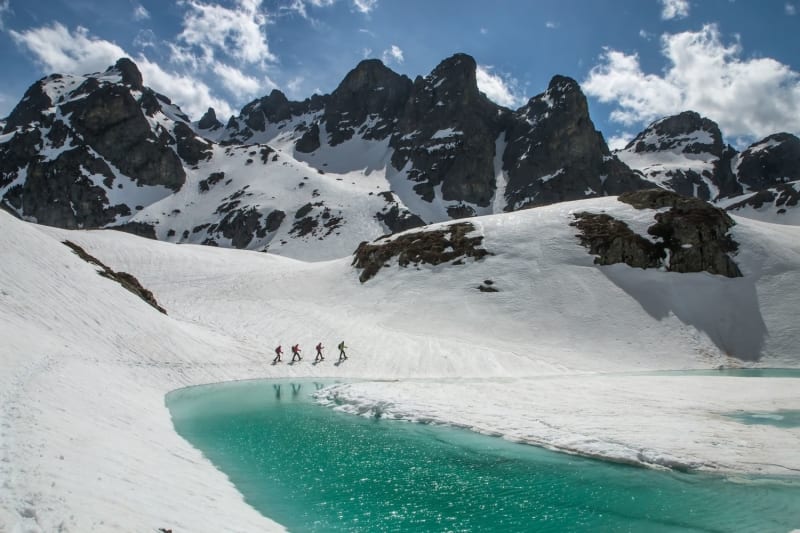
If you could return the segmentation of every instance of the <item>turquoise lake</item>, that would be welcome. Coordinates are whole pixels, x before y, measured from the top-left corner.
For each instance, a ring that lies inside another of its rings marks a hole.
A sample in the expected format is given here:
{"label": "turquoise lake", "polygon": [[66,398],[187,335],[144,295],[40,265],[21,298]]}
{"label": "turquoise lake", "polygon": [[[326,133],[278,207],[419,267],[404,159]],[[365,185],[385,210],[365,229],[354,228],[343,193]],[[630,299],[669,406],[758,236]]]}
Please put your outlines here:
{"label": "turquoise lake", "polygon": [[232,480],[250,506],[293,531],[523,531],[784,532],[800,527],[800,479],[726,478],[719,476],[656,471],[562,454],[453,428],[358,417],[337,412],[314,404],[311,394],[328,382],[248,381],[188,388],[171,393],[166,400],[177,432],[198,449]]}

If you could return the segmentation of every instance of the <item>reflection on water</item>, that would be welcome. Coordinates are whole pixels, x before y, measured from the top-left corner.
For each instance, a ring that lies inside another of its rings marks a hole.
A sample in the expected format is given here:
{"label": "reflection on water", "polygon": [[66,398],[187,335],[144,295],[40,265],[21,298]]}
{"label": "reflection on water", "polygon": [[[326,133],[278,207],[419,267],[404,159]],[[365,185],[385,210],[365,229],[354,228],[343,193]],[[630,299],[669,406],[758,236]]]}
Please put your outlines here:
{"label": "reflection on water", "polygon": [[[800,527],[800,486],[789,479],[727,482],[719,477],[655,471],[566,455],[452,428],[352,416],[315,405],[310,396],[323,382],[241,382],[186,389],[169,394],[167,400],[176,429],[231,479],[250,505],[293,531],[646,531],[661,532],[704,531],[785,532]],[[291,391],[293,402],[281,401],[281,391]]]}

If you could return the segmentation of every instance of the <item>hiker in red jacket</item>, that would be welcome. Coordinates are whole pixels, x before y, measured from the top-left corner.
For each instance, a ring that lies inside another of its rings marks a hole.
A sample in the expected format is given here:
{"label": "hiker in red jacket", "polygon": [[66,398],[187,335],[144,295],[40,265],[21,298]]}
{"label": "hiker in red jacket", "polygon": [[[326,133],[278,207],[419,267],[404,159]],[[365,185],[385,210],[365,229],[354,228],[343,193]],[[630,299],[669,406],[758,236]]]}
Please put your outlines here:
{"label": "hiker in red jacket", "polygon": [[300,355],[301,349],[299,348],[299,344],[295,344],[291,349],[292,353],[292,358],[291,362],[295,362],[297,360],[302,360],[302,358]]}
{"label": "hiker in red jacket", "polygon": [[273,364],[278,363],[276,362],[281,362],[282,349],[283,348],[279,345],[275,350],[276,357],[273,360]]}
{"label": "hiker in red jacket", "polygon": [[319,342],[316,346],[316,354],[315,358],[314,363],[318,363],[320,361],[324,360],[324,358],[322,353],[323,347],[324,349],[322,342]]}

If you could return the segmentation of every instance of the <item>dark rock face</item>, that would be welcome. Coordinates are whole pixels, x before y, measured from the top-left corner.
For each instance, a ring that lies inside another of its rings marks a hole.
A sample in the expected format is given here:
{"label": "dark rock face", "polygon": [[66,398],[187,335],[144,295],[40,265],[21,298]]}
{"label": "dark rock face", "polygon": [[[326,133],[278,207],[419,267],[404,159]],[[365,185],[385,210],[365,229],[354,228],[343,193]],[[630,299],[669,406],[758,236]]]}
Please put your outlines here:
{"label": "dark rock face", "polygon": [[133,89],[140,91],[144,89],[142,76],[138,68],[133,61],[128,58],[120,58],[115,64],[113,68],[119,72],[122,78],[122,83],[128,85]]}
{"label": "dark rock face", "polygon": [[157,237],[155,229],[151,224],[140,222],[128,222],[123,224],[107,228],[110,229],[121,231],[142,237],[148,238],[153,240],[157,240]]}
{"label": "dark rock face", "polygon": [[39,223],[69,229],[101,227],[113,222],[120,215],[125,216],[131,214],[129,207],[123,204],[110,206],[104,189],[96,184],[84,174],[84,168],[93,174],[105,176],[107,181],[115,178],[104,160],[93,157],[85,148],[76,148],[61,153],[55,160],[43,161],[34,160],[27,165],[25,182],[6,191],[5,199],[20,213],[32,217]]}
{"label": "dark rock face", "polygon": [[51,108],[53,104],[50,98],[44,91],[44,82],[49,79],[52,80],[61,78],[57,74],[34,83],[24,94],[22,99],[15,107],[7,118],[3,133],[8,133],[20,127],[37,122],[42,121],[42,125],[46,127],[52,123],[52,117],[48,116],[43,116],[42,111]]}
{"label": "dark rock face", "polygon": [[117,85],[106,85],[92,92],[84,99],[65,104],[61,107],[65,114],[72,114],[72,126],[79,135],[101,155],[127,175],[133,177],[142,185],[162,185],[176,191],[184,184],[186,176],[179,158],[170,147],[172,140],[169,136],[159,138],[152,132],[137,103],[127,88]]}
{"label": "dark rock face", "polygon": [[586,99],[576,82],[570,78],[556,75],[551,81],[547,91],[532,98],[527,105],[514,112],[514,122],[506,134],[507,147],[503,155],[503,167],[508,173],[508,182],[505,194],[507,202],[506,211],[570,200],[606,195],[612,195],[651,186],[610,153],[601,134],[596,131],[590,118]]}
{"label": "dark rock face", "polygon": [[[394,120],[399,114],[408,99],[412,84],[411,80],[388,69],[381,61],[373,59],[363,61],[354,69],[348,73],[338,87],[331,94],[326,104],[323,118],[329,137],[330,146],[335,146],[351,138],[358,129],[364,139],[384,139],[392,132]],[[374,119],[372,124],[365,124],[368,118]]]}
{"label": "dark rock face", "polygon": [[412,232],[387,240],[379,240],[372,243],[362,242],[354,253],[353,266],[362,270],[359,279],[363,283],[375,276],[379,270],[396,256],[400,266],[427,264],[436,265],[466,257],[478,260],[491,253],[481,247],[483,236],[469,237],[468,234],[474,231],[475,227],[469,222],[458,222],[440,230]]}
{"label": "dark rock face", "polygon": [[509,111],[491,102],[477,89],[476,64],[472,57],[462,54],[457,54],[441,62],[429,76],[416,78],[390,144],[395,150],[391,161],[394,168],[406,171],[407,178],[416,183],[414,189],[422,199],[429,202],[433,200],[436,188],[441,186],[441,199],[462,201],[486,207],[491,203],[495,189],[494,161],[496,140],[502,129]]}
{"label": "dark rock face", "polygon": [[654,243],[640,235],[635,234],[626,224],[606,214],[578,213],[574,224],[581,232],[578,237],[591,254],[597,255],[594,263],[605,265],[621,263],[640,268],[662,267],[670,272],[707,272],[728,277],[742,277],[741,271],[728,254],[736,251],[738,246],[728,233],[734,222],[724,211],[696,198],[684,197],[662,189],[652,189],[621,194],[619,200],[639,209],[671,209],[654,214],[655,223],[647,229],[649,234],[661,240]]}
{"label": "dark rock face", "polygon": [[625,223],[605,214],[594,214],[587,212],[575,213],[576,222],[570,223],[581,231],[578,235],[582,245],[588,249],[590,254],[596,255],[595,264],[605,265],[624,263],[632,267],[641,268],[654,268],[660,265],[665,256],[664,250],[640,235],[633,232]]}
{"label": "dark rock face", "polygon": [[386,201],[386,206],[382,211],[375,214],[375,218],[384,223],[391,233],[395,233],[418,227],[425,225],[424,221],[419,217],[400,205],[393,193],[387,191],[381,194]]}
{"label": "dark rock face", "polygon": [[741,153],[738,165],[738,177],[740,182],[750,190],[760,190],[800,179],[800,138],[788,133],[777,133],[753,144]]}
{"label": "dark rock face", "polygon": [[205,114],[202,116],[197,125],[199,129],[204,130],[208,130],[213,131],[220,128],[224,125],[217,119],[215,111],[213,108],[209,107]]}
{"label": "dark rock face", "polygon": [[771,188],[761,190],[749,197],[741,201],[728,206],[727,210],[733,212],[746,207],[751,207],[755,209],[761,209],[766,206],[775,210],[776,216],[785,215],[789,209],[796,209],[800,200],[800,180],[792,182],[781,184]]}
{"label": "dark rock face", "polygon": [[181,159],[190,165],[197,165],[199,161],[210,159],[212,154],[211,143],[207,141],[202,140],[195,135],[193,130],[189,126],[184,123],[177,123],[174,128],[177,143],[176,150]]}
{"label": "dark rock face", "polygon": [[315,151],[321,146],[320,139],[320,131],[318,123],[313,123],[305,132],[295,145],[297,151],[303,153],[310,153]]}

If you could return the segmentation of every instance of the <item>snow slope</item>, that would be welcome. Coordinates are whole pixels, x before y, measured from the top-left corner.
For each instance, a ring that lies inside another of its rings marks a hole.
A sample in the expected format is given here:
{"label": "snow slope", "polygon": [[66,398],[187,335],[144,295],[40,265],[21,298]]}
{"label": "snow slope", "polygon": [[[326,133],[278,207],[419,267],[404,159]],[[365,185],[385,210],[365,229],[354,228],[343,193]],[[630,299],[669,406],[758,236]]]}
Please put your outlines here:
{"label": "snow slope", "polygon": [[[715,367],[738,363],[726,353],[744,350],[765,366],[799,366],[795,289],[800,283],[800,229],[737,218],[738,261],[744,278],[637,270],[624,266],[596,267],[574,235],[572,211],[604,211],[640,227],[653,212],[638,211],[610,197],[471,219],[491,254],[477,263],[401,268],[395,262],[362,285],[349,257],[308,263],[272,254],[152,241],[112,231],[68,231],[29,225],[0,212],[0,337],[0,395],[0,530],[139,530],[173,526],[176,531],[254,531],[278,527],[249,509],[224,476],[174,433],[164,402],[166,392],[186,385],[260,377],[327,376],[403,381],[351,384],[334,391],[356,412],[370,412],[378,403],[400,418],[437,420],[564,450],[650,465],[681,465],[730,471],[781,473],[800,468],[800,430],[738,425],[721,416],[722,409],[800,409],[795,380],[647,376],[602,376],[598,373]],[[114,269],[133,273],[170,313],[161,315],[110,281],[101,277],[58,241],[71,239]],[[307,355],[320,339],[331,350],[343,338],[351,348],[346,364],[269,365],[274,345],[300,343]],[[476,288],[489,278],[500,292],[484,293]]]}

